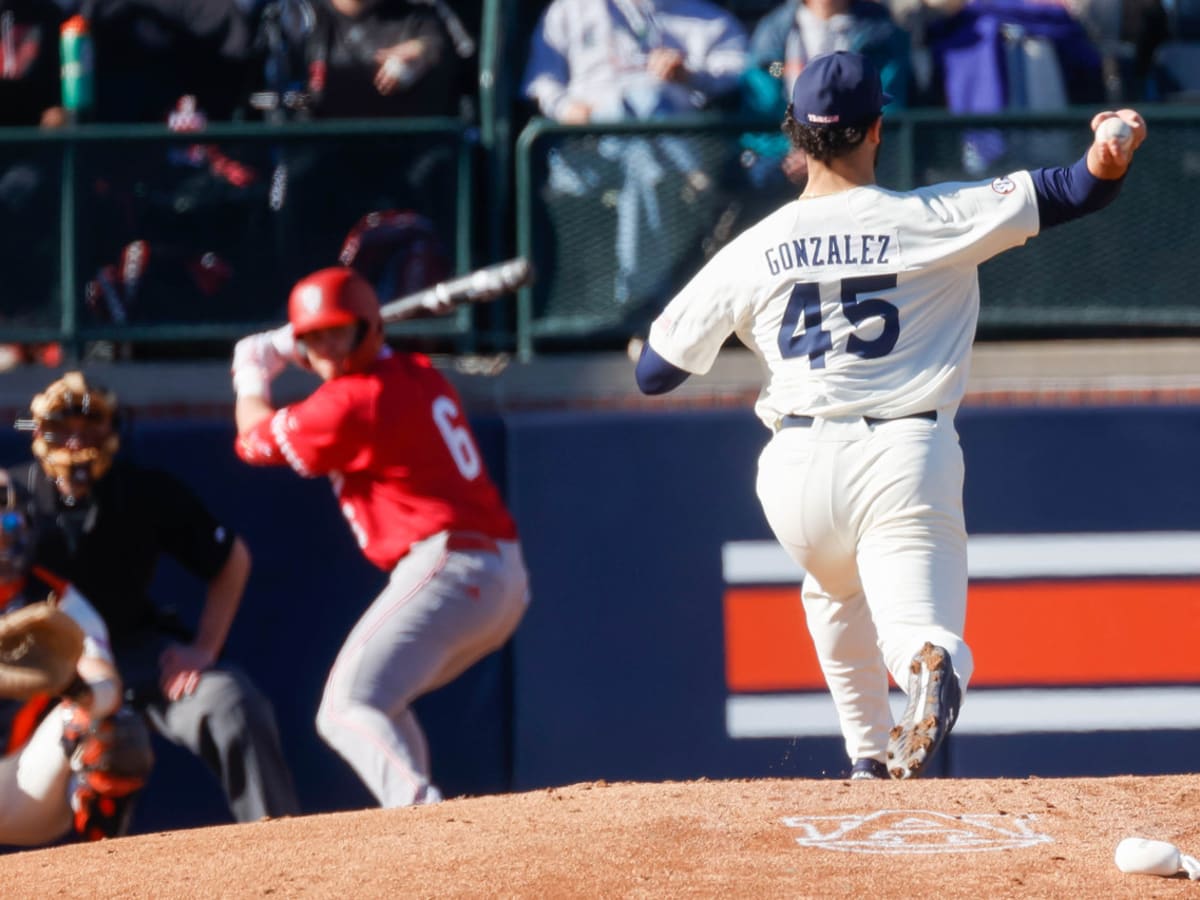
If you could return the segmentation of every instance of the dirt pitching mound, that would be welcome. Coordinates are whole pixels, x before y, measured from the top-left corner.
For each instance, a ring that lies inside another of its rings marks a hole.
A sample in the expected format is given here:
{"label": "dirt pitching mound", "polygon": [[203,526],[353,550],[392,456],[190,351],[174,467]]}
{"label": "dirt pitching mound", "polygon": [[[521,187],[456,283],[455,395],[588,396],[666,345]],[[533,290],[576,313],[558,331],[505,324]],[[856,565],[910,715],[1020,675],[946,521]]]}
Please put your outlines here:
{"label": "dirt pitching mound", "polygon": [[1114,778],[860,782],[829,780],[752,780],[645,783],[589,783],[509,795],[452,799],[436,806],[317,815],[139,836],[104,842],[21,852],[0,857],[0,892],[5,898],[86,897],[534,897],[538,898],[787,897],[1200,897],[1200,885],[1185,878],[1124,874],[1114,864],[1114,850],[1122,838],[1134,836],[1175,843],[1186,855],[1200,854],[1200,775]]}

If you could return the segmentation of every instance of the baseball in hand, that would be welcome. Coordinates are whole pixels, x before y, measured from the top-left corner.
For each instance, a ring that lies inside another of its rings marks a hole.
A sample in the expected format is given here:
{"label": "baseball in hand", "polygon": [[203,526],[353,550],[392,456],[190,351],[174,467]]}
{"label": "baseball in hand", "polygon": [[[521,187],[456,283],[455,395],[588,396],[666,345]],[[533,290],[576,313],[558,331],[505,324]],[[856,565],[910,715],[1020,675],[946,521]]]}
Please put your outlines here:
{"label": "baseball in hand", "polygon": [[1102,121],[1095,131],[1095,139],[1098,143],[1116,139],[1124,150],[1132,139],[1132,130],[1128,123],[1119,117],[1115,116]]}

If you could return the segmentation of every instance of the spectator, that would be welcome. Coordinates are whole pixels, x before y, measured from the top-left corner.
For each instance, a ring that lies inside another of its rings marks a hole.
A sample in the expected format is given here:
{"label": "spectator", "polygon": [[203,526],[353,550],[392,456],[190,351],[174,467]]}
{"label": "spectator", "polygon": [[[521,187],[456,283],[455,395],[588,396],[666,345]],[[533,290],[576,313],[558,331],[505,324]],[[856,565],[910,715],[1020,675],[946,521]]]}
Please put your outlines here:
{"label": "spectator", "polygon": [[64,115],[61,105],[59,55],[58,50],[60,27],[67,17],[58,4],[36,0],[0,0],[0,32],[4,36],[0,44],[0,125],[56,127],[64,122]]}
{"label": "spectator", "polygon": [[1108,101],[1113,102],[1160,98],[1152,97],[1155,50],[1171,37],[1166,5],[1160,0],[1077,0],[1073,9],[1102,55]]}
{"label": "spectator", "polygon": [[[243,822],[300,812],[270,704],[241,670],[220,657],[237,610],[250,568],[250,556],[242,540],[213,518],[197,497],[172,475],[114,458],[119,446],[116,396],[88,382],[81,372],[68,372],[31,401],[31,417],[18,425],[33,432],[34,462],[12,471],[12,483],[24,492],[24,506],[38,534],[32,561],[71,580],[99,611],[111,636],[114,654],[130,702],[162,736],[189,749],[218,777],[235,820]],[[162,556],[170,556],[207,585],[207,596],[194,633],[169,611],[157,607],[148,593],[155,567]]]}
{"label": "spectator", "polygon": [[886,4],[895,22],[909,37],[910,46],[909,55],[911,74],[909,88],[909,105],[943,107],[946,103],[942,86],[936,79],[932,52],[929,46],[929,31],[939,22],[954,16],[964,7],[969,0],[889,0]]}
{"label": "spectator", "polygon": [[[604,123],[626,120],[650,121],[701,111],[733,95],[745,65],[746,33],[734,15],[707,0],[614,0],[610,4],[583,0],[552,0],[535,29],[522,89],[544,115],[564,124]],[[651,296],[659,286],[653,272],[664,254],[642,238],[643,227],[662,228],[656,188],[671,171],[685,178],[687,192],[702,193],[712,185],[689,141],[675,137],[604,139],[598,145],[599,154],[618,163],[623,178],[616,201],[617,219],[615,300],[620,303]],[[560,151],[551,157],[551,187],[570,193],[596,192],[595,159]]]}
{"label": "spectator", "polygon": [[199,109],[211,120],[229,120],[242,110],[252,81],[261,64],[256,56],[253,13],[236,0],[205,0],[199,3],[186,0],[83,0],[80,11],[89,24],[95,50],[95,118],[102,122],[165,122],[183,95],[192,95]]}
{"label": "spectator", "polygon": [[[1082,24],[1065,5],[1027,0],[974,0],[953,16],[931,24],[928,34],[938,84],[943,86],[946,105],[952,113],[997,113],[1004,110],[1049,110],[1102,102],[1105,92],[1100,54]],[[978,177],[994,168],[1010,150],[1010,141],[996,129],[969,130],[963,144],[963,168],[969,176]],[[1021,155],[1037,162],[1066,153],[1058,134],[1046,142],[1031,134],[1029,141],[1021,141]]]}
{"label": "spectator", "polygon": [[[751,35],[742,95],[747,112],[773,121],[782,120],[796,78],[811,58],[839,50],[849,50],[869,57],[881,75],[884,91],[892,97],[889,112],[906,107],[910,75],[908,35],[894,23],[886,7],[872,0],[786,0],[762,18]],[[802,187],[807,175],[805,154],[791,147],[785,134],[746,137],[751,154],[747,168],[752,187],[783,189]],[[778,205],[778,196],[770,197],[769,209]]]}
{"label": "spectator", "polygon": [[[6,274],[0,328],[9,323],[17,325],[53,324],[58,316],[51,296],[56,284],[57,237],[55,228],[59,169],[48,157],[24,149],[6,157],[0,172],[0,228],[7,237],[0,245],[0,269]],[[57,128],[66,121],[60,101],[59,29],[66,16],[57,4],[40,0],[0,0],[0,126]],[[0,372],[32,361],[56,366],[61,352],[57,344],[27,345],[0,341]]]}
{"label": "spectator", "polygon": [[292,31],[288,41],[301,48],[307,81],[308,107],[316,118],[366,118],[458,115],[459,109],[459,68],[463,64],[442,14],[433,3],[397,0],[315,0],[309,17],[291,17],[307,26]]}

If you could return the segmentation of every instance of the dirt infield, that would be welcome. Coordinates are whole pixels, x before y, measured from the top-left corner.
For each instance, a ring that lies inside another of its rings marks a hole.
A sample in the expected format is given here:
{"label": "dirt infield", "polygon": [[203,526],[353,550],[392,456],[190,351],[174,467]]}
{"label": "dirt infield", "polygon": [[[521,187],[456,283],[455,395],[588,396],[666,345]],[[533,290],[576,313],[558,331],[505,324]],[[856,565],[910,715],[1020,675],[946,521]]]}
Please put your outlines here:
{"label": "dirt infield", "polygon": [[1117,843],[1129,835],[1169,841],[1191,856],[1200,850],[1200,775],[1118,778],[869,782],[829,780],[767,780],[586,784],[499,796],[453,799],[436,806],[329,814],[139,836],[99,843],[22,852],[0,857],[0,894],[7,898],[84,897],[534,897],[541,898],[808,897],[1199,897],[1200,885],[1185,878],[1122,874],[1112,860]]}

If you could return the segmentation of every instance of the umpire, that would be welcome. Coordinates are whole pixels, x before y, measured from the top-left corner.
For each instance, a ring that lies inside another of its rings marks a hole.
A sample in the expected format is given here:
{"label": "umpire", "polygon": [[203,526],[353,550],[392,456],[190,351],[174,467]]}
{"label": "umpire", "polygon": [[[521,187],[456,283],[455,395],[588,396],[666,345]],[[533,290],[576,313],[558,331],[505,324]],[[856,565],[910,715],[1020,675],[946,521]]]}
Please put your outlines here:
{"label": "umpire", "polygon": [[[34,563],[63,574],[90,599],[108,626],[118,667],[130,701],[163,737],[190,750],[218,777],[235,820],[242,822],[299,813],[299,805],[269,701],[240,670],[219,658],[239,605],[250,568],[250,555],[242,540],[219,524],[191,490],[169,474],[114,458],[119,444],[116,396],[88,382],[81,372],[68,372],[32,400],[30,419],[18,421],[18,429],[32,431],[35,460],[11,472],[35,531]],[[158,560],[165,553],[207,584],[206,599],[194,634],[157,608],[148,593]]]}

